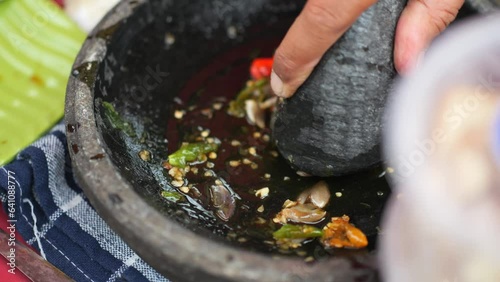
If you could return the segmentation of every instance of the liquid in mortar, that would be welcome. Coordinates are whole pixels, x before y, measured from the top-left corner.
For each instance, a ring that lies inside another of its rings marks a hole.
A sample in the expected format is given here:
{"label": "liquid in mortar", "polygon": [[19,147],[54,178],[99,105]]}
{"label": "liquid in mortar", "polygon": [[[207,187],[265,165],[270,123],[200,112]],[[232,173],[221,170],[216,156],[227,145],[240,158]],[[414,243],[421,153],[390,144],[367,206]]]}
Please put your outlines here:
{"label": "liquid in mortar", "polygon": [[[187,84],[183,92],[175,101],[167,131],[168,149],[170,153],[176,151],[183,142],[194,142],[211,138],[216,138],[222,141],[215,158],[194,166],[198,170],[196,174],[191,171],[186,174],[186,178],[192,186],[188,193],[183,193],[187,200],[178,204],[189,213],[218,223],[213,225],[214,232],[221,234],[232,243],[263,252],[294,254],[301,256],[313,256],[317,258],[319,254],[355,253],[371,251],[375,248],[376,235],[380,232],[379,223],[381,211],[389,195],[389,187],[383,176],[384,168],[380,166],[367,171],[347,176],[326,178],[332,196],[326,208],[327,217],[316,225],[321,228],[328,222],[330,217],[346,215],[350,216],[351,222],[368,236],[369,245],[366,250],[324,250],[317,240],[306,240],[300,248],[289,250],[284,250],[276,246],[272,233],[281,227],[271,220],[280,211],[285,200],[293,200],[304,190],[323,179],[316,177],[300,177],[278,153],[272,141],[272,135],[269,128],[261,129],[248,123],[245,118],[237,118],[226,114],[228,104],[245,84],[248,77],[248,69],[250,58],[234,59],[238,52],[231,53],[227,56],[220,58],[212,65],[203,70]],[[217,216],[210,199],[210,187],[218,178],[234,191],[235,211],[227,221]],[[269,195],[263,199],[255,195],[256,191],[264,187],[269,187]],[[215,176],[207,177],[207,171],[213,172]],[[223,62],[231,62],[224,66]]]}

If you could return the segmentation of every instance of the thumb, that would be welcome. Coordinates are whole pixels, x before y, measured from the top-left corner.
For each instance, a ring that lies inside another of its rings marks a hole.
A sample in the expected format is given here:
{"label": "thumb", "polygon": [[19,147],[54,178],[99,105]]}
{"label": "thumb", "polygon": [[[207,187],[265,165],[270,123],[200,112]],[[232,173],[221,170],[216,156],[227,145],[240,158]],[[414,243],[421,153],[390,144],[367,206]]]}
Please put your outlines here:
{"label": "thumb", "polygon": [[271,87],[276,95],[286,98],[292,96],[298,87],[305,81],[321,58],[324,54],[342,35],[355,21],[360,15],[365,10],[378,0],[308,0],[304,8],[291,27],[280,45],[277,49],[274,58],[273,70],[271,74]]}
{"label": "thumb", "polygon": [[463,4],[465,0],[409,0],[407,6],[403,12],[398,23],[395,39],[395,47],[394,56],[395,66],[399,73],[403,74],[409,71],[417,62],[421,52],[427,48],[431,41],[449,25],[456,17],[460,8]]}

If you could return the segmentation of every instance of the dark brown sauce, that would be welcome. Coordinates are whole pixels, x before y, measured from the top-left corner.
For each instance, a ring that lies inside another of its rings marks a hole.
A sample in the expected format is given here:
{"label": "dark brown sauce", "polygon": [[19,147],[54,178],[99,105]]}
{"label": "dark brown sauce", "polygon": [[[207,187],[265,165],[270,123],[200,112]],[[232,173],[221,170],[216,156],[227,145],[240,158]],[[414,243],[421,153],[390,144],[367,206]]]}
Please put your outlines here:
{"label": "dark brown sauce", "polygon": [[[182,142],[192,142],[203,130],[210,129],[210,137],[215,137],[223,141],[215,160],[208,160],[214,163],[213,171],[228,183],[238,196],[235,214],[226,222],[218,218],[211,207],[208,189],[215,179],[203,177],[203,170],[207,164],[198,165],[199,174],[187,173],[187,179],[200,192],[187,194],[188,201],[180,204],[189,214],[196,214],[196,218],[209,218],[217,223],[215,233],[224,235],[230,241],[248,248],[265,252],[284,252],[273,244],[272,232],[277,230],[280,226],[272,222],[272,218],[279,212],[285,200],[290,199],[294,200],[300,192],[322,179],[315,177],[300,177],[292,170],[281,156],[277,157],[273,156],[275,149],[272,143],[264,141],[262,136],[272,134],[268,129],[262,130],[248,124],[246,120],[229,116],[226,112],[228,103],[246,83],[251,58],[245,57],[241,60],[241,55],[253,52],[251,44],[240,49],[229,52],[224,56],[215,60],[213,64],[202,70],[187,85],[173,109],[166,134],[169,153],[174,152],[180,147]],[[315,240],[307,241],[302,248],[289,252],[319,258],[323,255],[332,254],[350,255],[374,249],[378,232],[381,212],[390,192],[384,177],[380,177],[384,168],[378,167],[371,170],[347,176],[324,179],[329,185],[332,196],[326,208],[328,215],[317,227],[323,227],[332,216],[349,215],[352,222],[367,235],[370,244],[366,250],[343,250],[327,251]],[[259,166],[255,169],[243,164],[236,167],[229,166],[229,161],[247,158]],[[224,106],[221,110],[214,110],[211,119],[201,112],[222,101]],[[267,198],[261,199],[255,196],[255,190],[268,186],[271,192]],[[258,157],[248,154],[241,156],[241,151],[255,146]],[[181,120],[174,118],[174,110],[182,110],[186,112]],[[239,140],[242,146],[231,146],[231,140]],[[260,205],[264,205],[264,211],[260,213],[256,211]],[[254,132],[260,132],[261,138],[254,138]],[[265,174],[271,174],[270,179],[265,178]]]}

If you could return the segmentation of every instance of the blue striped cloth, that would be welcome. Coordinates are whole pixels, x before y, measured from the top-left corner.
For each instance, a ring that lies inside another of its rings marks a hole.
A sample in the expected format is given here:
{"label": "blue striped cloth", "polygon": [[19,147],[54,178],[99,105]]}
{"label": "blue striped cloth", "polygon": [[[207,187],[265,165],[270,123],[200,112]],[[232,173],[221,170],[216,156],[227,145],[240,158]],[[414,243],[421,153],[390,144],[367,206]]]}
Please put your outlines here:
{"label": "blue striped cloth", "polygon": [[38,250],[43,257],[76,281],[168,281],[147,264],[116,235],[91,206],[74,178],[67,148],[64,126],[61,122],[48,134],[21,152],[14,161],[0,169],[0,198],[6,210],[8,206],[9,179],[11,183],[10,188],[15,191],[14,197],[10,197],[11,203],[15,203],[16,229],[27,242]]}

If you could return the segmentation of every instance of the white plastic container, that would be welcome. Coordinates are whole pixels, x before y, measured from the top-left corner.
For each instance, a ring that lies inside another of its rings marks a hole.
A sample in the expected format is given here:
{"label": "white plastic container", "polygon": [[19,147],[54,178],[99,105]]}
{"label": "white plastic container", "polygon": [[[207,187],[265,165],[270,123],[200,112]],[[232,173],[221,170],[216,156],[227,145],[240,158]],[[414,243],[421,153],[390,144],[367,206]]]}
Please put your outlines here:
{"label": "white plastic container", "polygon": [[399,83],[390,99],[386,119],[386,129],[384,137],[384,152],[387,164],[395,169],[389,177],[394,192],[385,213],[380,240],[380,259],[384,281],[431,282],[500,281],[500,60],[500,14],[493,14],[488,16],[459,23],[440,36],[426,54],[422,64]]}
{"label": "white plastic container", "polygon": [[114,7],[120,0],[66,0],[64,4],[66,13],[86,32],[90,32],[110,9]]}

